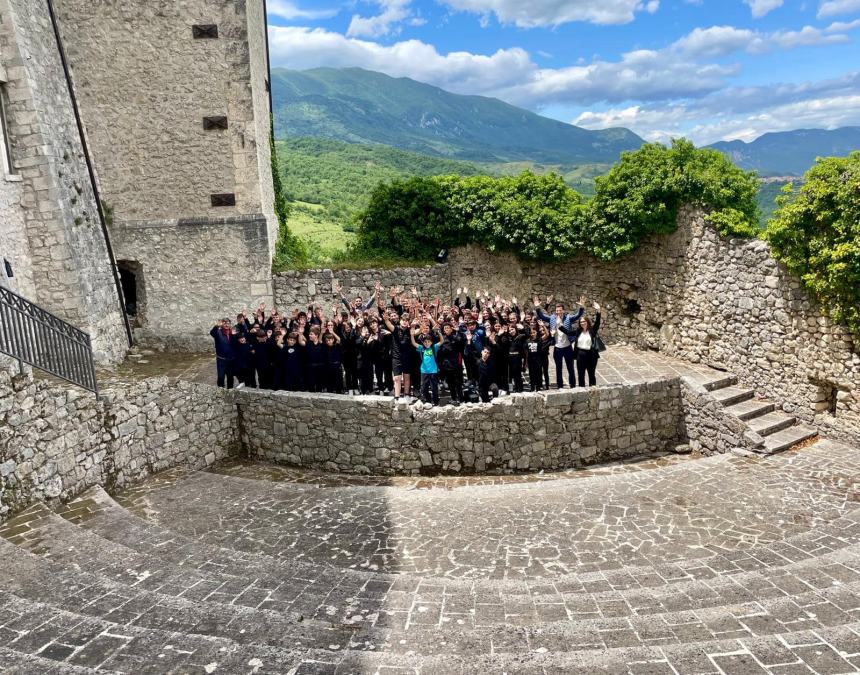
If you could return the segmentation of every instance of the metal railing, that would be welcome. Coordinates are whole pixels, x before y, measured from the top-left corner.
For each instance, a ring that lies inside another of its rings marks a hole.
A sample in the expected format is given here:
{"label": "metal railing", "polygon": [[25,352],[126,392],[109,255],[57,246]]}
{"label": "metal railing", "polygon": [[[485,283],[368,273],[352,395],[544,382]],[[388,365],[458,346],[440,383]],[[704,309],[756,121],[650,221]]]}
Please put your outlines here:
{"label": "metal railing", "polygon": [[90,338],[88,334],[75,327],[8,289],[0,285],[0,352],[52,375],[90,390],[98,395],[97,383]]}

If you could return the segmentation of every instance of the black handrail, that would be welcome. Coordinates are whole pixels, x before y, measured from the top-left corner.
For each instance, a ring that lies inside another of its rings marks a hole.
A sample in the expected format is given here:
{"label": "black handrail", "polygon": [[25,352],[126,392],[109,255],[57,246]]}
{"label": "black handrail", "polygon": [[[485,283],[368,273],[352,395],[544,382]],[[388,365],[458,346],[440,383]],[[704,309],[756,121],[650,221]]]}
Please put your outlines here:
{"label": "black handrail", "polygon": [[5,287],[0,286],[0,352],[52,375],[82,387],[98,395],[98,390],[90,336],[86,333]]}

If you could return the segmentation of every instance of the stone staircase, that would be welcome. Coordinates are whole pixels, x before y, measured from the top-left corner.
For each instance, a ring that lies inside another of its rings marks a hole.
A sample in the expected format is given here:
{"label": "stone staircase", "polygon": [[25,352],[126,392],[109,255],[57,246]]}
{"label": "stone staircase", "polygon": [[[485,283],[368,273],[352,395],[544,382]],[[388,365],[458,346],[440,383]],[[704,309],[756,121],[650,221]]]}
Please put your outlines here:
{"label": "stone staircase", "polygon": [[[274,479],[267,467],[225,465],[212,472],[171,470],[113,496],[96,487],[62,508],[36,504],[0,528],[0,671],[7,673],[774,673],[855,673],[860,671],[860,463],[855,449],[820,440],[809,447],[769,457],[716,456],[694,461],[679,459],[650,468],[563,475],[537,483],[515,479],[483,486],[452,480],[444,488],[420,489],[353,480],[347,485],[312,474]],[[729,408],[753,400],[728,386],[719,390]],[[774,414],[765,409],[753,421]]]}
{"label": "stone staircase", "polygon": [[818,435],[817,430],[799,423],[796,418],[779,410],[774,402],[757,397],[755,391],[738,386],[736,377],[729,377],[704,385],[728,412],[744,422],[749,430],[764,438],[764,444],[760,452],[771,454],[787,450]]}

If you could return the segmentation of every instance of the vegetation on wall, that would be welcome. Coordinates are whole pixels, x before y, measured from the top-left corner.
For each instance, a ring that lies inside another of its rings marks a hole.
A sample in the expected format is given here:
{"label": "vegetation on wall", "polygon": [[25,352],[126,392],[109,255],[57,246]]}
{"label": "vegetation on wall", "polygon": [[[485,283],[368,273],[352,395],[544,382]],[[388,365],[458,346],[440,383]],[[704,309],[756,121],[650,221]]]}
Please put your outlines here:
{"label": "vegetation on wall", "polygon": [[277,151],[273,131],[270,135],[271,157],[271,165],[274,193],[274,208],[278,223],[278,233],[272,263],[273,272],[278,272],[286,269],[304,266],[308,259],[307,249],[303,241],[290,231],[288,223],[290,214],[289,200],[285,191],[280,171]]}
{"label": "vegetation on wall", "polygon": [[803,186],[796,190],[788,185],[775,216],[768,224],[767,235],[773,254],[801,279],[804,285],[829,311],[833,318],[846,324],[860,344],[860,152],[855,152],[846,157],[831,157],[818,160],[805,176]]}
{"label": "vegetation on wall", "polygon": [[537,176],[528,171],[516,177],[443,177],[397,181],[379,185],[372,194],[369,205],[358,217],[358,236],[352,251],[363,256],[382,249],[392,254],[427,258],[440,248],[475,242],[491,250],[509,250],[526,259],[540,261],[561,260],[585,252],[607,261],[632,252],[649,234],[674,232],[678,211],[684,203],[707,207],[709,220],[723,235],[754,236],[758,232],[757,183],[755,175],[738,169],[718,151],[697,148],[681,139],[668,148],[659,144],[647,144],[638,150],[626,153],[607,175],[597,179],[596,196],[588,203],[556,174]]}

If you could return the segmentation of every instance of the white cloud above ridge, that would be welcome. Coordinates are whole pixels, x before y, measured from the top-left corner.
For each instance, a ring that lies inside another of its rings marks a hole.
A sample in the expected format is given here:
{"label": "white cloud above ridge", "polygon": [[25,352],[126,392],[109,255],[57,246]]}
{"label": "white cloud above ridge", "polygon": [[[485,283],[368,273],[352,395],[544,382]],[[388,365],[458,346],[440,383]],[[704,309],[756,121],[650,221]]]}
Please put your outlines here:
{"label": "white cloud above ridge", "polygon": [[783,5],[783,0],[742,0],[750,7],[753,18],[760,18]]}
{"label": "white cloud above ridge", "polygon": [[269,15],[279,17],[283,19],[290,20],[302,19],[305,20],[315,20],[329,18],[337,14],[339,10],[333,9],[322,9],[312,10],[302,9],[290,0],[267,0],[267,10]]}
{"label": "white cloud above ridge", "polygon": [[572,22],[585,22],[602,25],[623,24],[633,21],[637,12],[655,13],[659,8],[659,0],[464,0],[438,0],[445,5],[455,10],[479,14],[486,17],[492,15],[502,24],[514,25],[520,28],[530,28],[556,26]]}
{"label": "white cloud above ridge", "polygon": [[685,136],[700,144],[707,144],[725,139],[737,139],[749,141],[767,132],[794,129],[803,127],[830,128],[860,124],[860,70],[842,77],[818,82],[727,89],[701,99],[658,108],[645,105],[636,105],[599,111],[585,111],[571,123],[593,129],[622,126],[632,129],[648,140],[665,142],[673,137]]}
{"label": "white cloud above ridge", "polygon": [[382,10],[378,15],[364,17],[354,14],[347,30],[347,37],[379,37],[398,32],[400,23],[411,17],[410,0],[377,0]]}
{"label": "white cloud above ridge", "polygon": [[820,0],[819,7],[817,14],[817,18],[825,18],[853,13],[860,12],[860,0]]}

